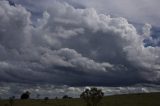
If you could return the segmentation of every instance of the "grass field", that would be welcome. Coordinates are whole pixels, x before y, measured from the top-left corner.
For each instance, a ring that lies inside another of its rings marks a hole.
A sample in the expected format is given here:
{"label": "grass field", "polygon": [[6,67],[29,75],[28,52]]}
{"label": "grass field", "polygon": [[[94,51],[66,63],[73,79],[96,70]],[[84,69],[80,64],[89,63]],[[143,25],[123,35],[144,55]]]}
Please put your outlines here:
{"label": "grass field", "polygon": [[[98,105],[101,106],[160,106],[160,93],[149,93],[147,94],[131,94],[111,96],[104,97],[100,104]],[[79,99],[68,99],[62,100],[64,99],[60,99],[56,100],[48,100],[48,102],[46,102],[43,100],[15,100],[15,102],[13,106],[85,106],[85,102],[84,104],[83,100]],[[10,106],[8,100],[0,100],[0,106]]]}

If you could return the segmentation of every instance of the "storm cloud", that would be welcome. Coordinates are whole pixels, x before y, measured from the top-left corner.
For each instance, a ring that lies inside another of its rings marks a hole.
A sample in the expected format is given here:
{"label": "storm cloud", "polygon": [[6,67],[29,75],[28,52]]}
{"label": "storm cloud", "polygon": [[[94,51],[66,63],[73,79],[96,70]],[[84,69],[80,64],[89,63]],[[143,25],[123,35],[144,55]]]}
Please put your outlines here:
{"label": "storm cloud", "polygon": [[160,84],[160,46],[147,46],[145,40],[148,40],[153,43],[155,40],[152,35],[152,26],[146,23],[139,33],[134,25],[128,22],[127,19],[120,17],[113,17],[98,12],[93,8],[80,8],[80,6],[73,6],[69,3],[61,1],[52,1],[52,5],[47,8],[41,15],[35,15],[33,11],[29,10],[21,4],[10,5],[7,1],[0,1],[0,82],[7,83],[42,84],[47,84],[59,86],[65,85],[72,86],[126,86],[144,83]]}

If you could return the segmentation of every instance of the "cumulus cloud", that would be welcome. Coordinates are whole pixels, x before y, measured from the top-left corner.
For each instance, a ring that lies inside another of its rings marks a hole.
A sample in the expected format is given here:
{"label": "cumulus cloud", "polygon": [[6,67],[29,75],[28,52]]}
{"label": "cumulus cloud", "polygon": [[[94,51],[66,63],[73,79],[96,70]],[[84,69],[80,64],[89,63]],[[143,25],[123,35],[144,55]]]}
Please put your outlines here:
{"label": "cumulus cloud", "polygon": [[[83,0],[79,1],[75,0],[56,0],[62,2],[66,2],[72,5],[76,8],[95,8],[99,13],[110,14],[113,16],[120,16],[125,17],[134,23],[140,24],[149,23],[155,26],[159,26],[159,20],[160,16],[158,13],[157,15],[157,10],[159,10],[159,6],[158,4],[160,3],[159,0],[151,0],[153,1],[147,0],[123,0],[119,1],[115,0],[98,0],[100,1],[94,0]],[[39,15],[40,11],[47,10],[49,6],[50,7],[54,5],[53,4],[54,0],[38,0],[30,1],[12,0],[15,1],[17,3],[23,4],[27,9],[35,13],[37,14],[35,15]]]}
{"label": "cumulus cloud", "polygon": [[[160,16],[158,13],[157,15],[157,10],[159,10],[159,5],[158,5],[160,2],[157,0],[151,0],[153,1],[147,0],[123,0],[119,1],[115,0],[98,0],[100,1],[94,0],[83,0],[79,1],[71,0],[62,0],[68,2],[72,4],[78,4],[86,7],[90,7],[95,8],[98,12],[106,14],[110,14],[114,16],[121,16],[125,17],[131,21],[135,23],[142,24],[146,23],[147,22],[155,26],[159,26],[159,20]],[[53,0],[49,0],[51,1]]]}
{"label": "cumulus cloud", "polygon": [[84,86],[88,85],[111,86],[128,85],[147,82],[159,83],[160,79],[160,58],[160,47],[144,46],[144,40],[148,38],[151,34],[150,30],[151,26],[147,23],[142,30],[143,34],[139,34],[135,27],[127,21],[127,19],[119,17],[115,18],[104,14],[99,14],[94,8],[76,8],[65,2],[54,1],[52,5],[42,14],[42,17],[38,17],[35,23],[31,18],[33,13],[25,9],[23,6],[19,5],[12,6],[6,1],[0,1],[0,41],[0,81],[2,82],[33,83],[47,83],[55,85],[61,85]]}

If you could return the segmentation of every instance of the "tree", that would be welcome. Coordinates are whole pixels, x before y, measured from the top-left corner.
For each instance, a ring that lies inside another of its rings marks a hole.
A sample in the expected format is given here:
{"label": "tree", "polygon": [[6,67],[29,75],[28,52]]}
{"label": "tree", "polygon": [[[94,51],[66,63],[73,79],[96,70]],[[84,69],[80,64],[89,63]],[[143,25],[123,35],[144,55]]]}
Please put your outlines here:
{"label": "tree", "polygon": [[10,106],[13,106],[14,102],[15,96],[13,96],[9,98],[9,100]]}
{"label": "tree", "polygon": [[61,98],[66,99],[68,98],[68,95],[65,95]]}
{"label": "tree", "polygon": [[65,95],[61,98],[66,99],[72,99],[72,97],[67,96],[69,95]]}
{"label": "tree", "polygon": [[21,95],[21,99],[29,99],[30,95],[30,93],[31,92],[27,91]]}
{"label": "tree", "polygon": [[44,100],[45,103],[47,103],[49,99],[49,97],[45,97]]}
{"label": "tree", "polygon": [[98,104],[101,100],[103,98],[104,94],[101,89],[93,88],[89,89],[87,89],[83,92],[82,93],[80,96],[80,98],[81,98],[86,102],[87,106],[98,106]]}

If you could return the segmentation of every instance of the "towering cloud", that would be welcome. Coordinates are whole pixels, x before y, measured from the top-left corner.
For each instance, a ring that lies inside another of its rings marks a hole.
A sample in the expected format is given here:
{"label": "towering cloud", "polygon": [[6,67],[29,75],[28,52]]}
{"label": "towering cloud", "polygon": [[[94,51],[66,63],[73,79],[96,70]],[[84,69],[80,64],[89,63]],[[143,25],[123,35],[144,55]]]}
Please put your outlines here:
{"label": "towering cloud", "polygon": [[42,14],[42,17],[38,17],[36,22],[31,19],[33,14],[21,5],[12,6],[6,1],[0,1],[0,66],[0,81],[3,82],[32,83],[47,83],[55,85],[66,85],[81,86],[92,85],[109,86],[129,85],[139,83],[155,83],[159,84],[160,78],[160,47],[145,46],[144,41],[145,39],[152,38],[150,30],[151,26],[147,23],[142,30],[143,34],[139,33],[136,28],[125,19],[120,17],[116,18],[112,18],[111,16],[97,13],[95,9],[91,8],[75,8],[67,3],[54,1],[52,5]]}

